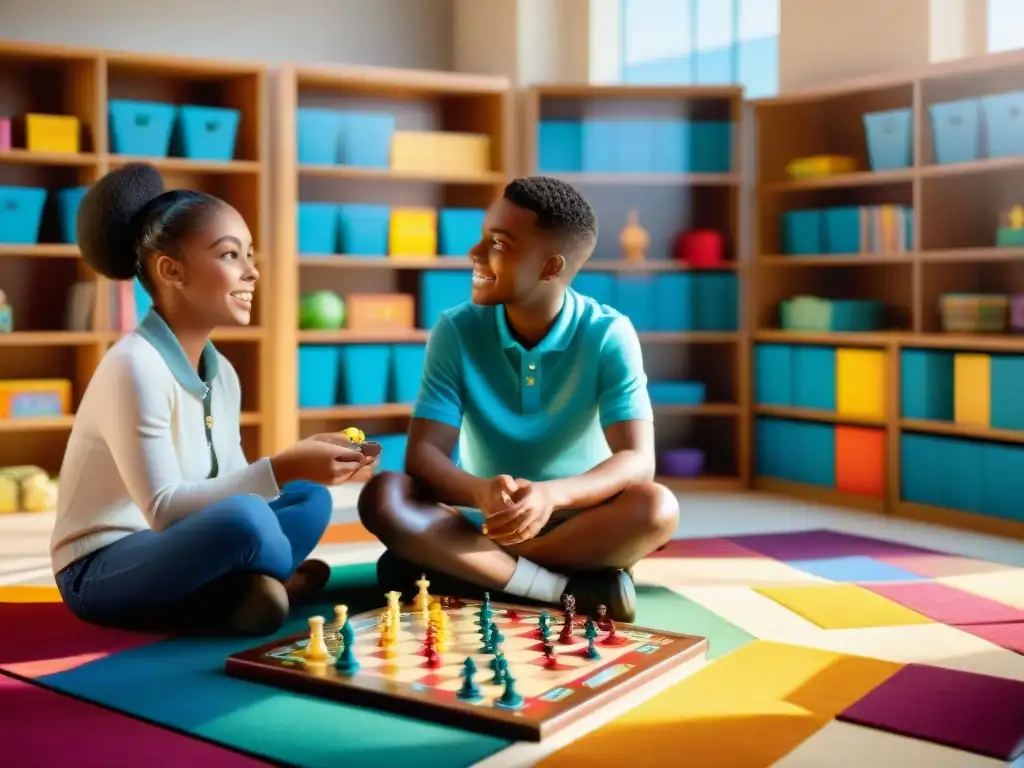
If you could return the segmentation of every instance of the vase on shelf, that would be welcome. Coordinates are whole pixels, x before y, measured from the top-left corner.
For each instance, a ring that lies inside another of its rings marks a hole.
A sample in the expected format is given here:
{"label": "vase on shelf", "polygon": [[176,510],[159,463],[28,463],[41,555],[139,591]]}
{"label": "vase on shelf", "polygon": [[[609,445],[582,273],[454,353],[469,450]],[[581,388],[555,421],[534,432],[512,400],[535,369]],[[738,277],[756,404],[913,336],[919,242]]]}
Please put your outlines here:
{"label": "vase on shelf", "polygon": [[638,212],[633,209],[628,212],[626,223],[620,233],[619,242],[624,259],[628,262],[641,262],[645,260],[650,243],[649,233],[639,224]]}

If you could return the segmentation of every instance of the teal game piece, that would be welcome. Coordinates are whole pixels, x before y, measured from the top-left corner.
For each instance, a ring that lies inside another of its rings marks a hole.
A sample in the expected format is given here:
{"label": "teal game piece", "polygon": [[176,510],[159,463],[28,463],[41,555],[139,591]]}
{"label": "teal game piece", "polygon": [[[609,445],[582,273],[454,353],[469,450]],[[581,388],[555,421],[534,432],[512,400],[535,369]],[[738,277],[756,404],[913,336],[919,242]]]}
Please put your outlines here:
{"label": "teal game piece", "polygon": [[355,636],[354,630],[347,619],[340,632],[342,643],[342,649],[336,661],[335,665],[337,670],[345,674],[352,674],[358,670],[360,665],[354,654],[353,647]]}
{"label": "teal game piece", "polygon": [[507,709],[515,709],[523,706],[524,702],[523,696],[519,694],[515,688],[516,679],[507,672],[505,672],[505,687],[502,696],[495,702],[497,706]]}
{"label": "teal game piece", "polygon": [[505,639],[504,635],[500,631],[496,623],[492,621],[489,632],[492,647],[498,647]]}
{"label": "teal game piece", "polygon": [[477,667],[474,661],[471,657],[467,657],[464,663],[463,668],[460,674],[463,678],[463,683],[457,693],[458,698],[464,700],[477,700],[483,697],[479,687],[475,681],[474,676],[477,671]]}

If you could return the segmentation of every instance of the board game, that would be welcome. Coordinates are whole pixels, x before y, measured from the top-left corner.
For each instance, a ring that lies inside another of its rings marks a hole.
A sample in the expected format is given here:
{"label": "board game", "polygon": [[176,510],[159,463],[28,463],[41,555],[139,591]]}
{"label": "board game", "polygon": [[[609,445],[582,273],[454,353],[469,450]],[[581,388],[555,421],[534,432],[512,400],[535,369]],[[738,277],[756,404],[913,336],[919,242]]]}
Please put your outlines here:
{"label": "board game", "polygon": [[427,597],[421,580],[421,593],[408,605],[400,604],[398,593],[387,593],[388,609],[348,617],[346,606],[336,606],[333,622],[319,616],[310,618],[310,632],[289,637],[229,656],[225,667],[229,675],[356,705],[370,707],[513,740],[538,742],[607,704],[624,693],[707,653],[707,639],[610,622],[603,614],[595,618],[575,615],[573,598],[567,597],[561,613],[501,603]]}

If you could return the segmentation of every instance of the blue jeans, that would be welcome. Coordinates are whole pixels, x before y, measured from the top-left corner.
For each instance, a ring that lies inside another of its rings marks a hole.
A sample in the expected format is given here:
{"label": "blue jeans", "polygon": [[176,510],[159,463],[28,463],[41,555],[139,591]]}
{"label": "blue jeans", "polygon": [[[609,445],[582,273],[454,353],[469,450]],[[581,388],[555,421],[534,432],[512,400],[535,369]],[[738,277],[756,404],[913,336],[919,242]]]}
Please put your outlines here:
{"label": "blue jeans", "polygon": [[57,574],[57,585],[67,606],[79,618],[93,623],[123,626],[149,622],[143,617],[153,617],[157,624],[165,624],[159,618],[162,611],[177,612],[190,602],[209,602],[209,594],[203,592],[234,574],[262,573],[286,581],[317,545],[330,522],[334,504],[327,488],[307,481],[288,484],[277,499],[269,502],[253,494],[229,497],[187,517],[163,531],[141,530],[72,563]]}

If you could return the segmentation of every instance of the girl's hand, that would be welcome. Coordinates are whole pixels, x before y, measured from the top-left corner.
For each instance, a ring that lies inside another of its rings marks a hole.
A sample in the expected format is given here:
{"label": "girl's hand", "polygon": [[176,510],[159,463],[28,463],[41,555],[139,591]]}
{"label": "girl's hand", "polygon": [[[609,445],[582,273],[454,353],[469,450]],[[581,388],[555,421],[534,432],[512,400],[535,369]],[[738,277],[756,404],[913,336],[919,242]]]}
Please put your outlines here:
{"label": "girl's hand", "polygon": [[281,486],[296,480],[305,480],[325,485],[339,485],[349,481],[364,468],[372,468],[373,459],[351,447],[315,438],[308,438],[298,442],[271,459],[271,463],[277,483]]}

